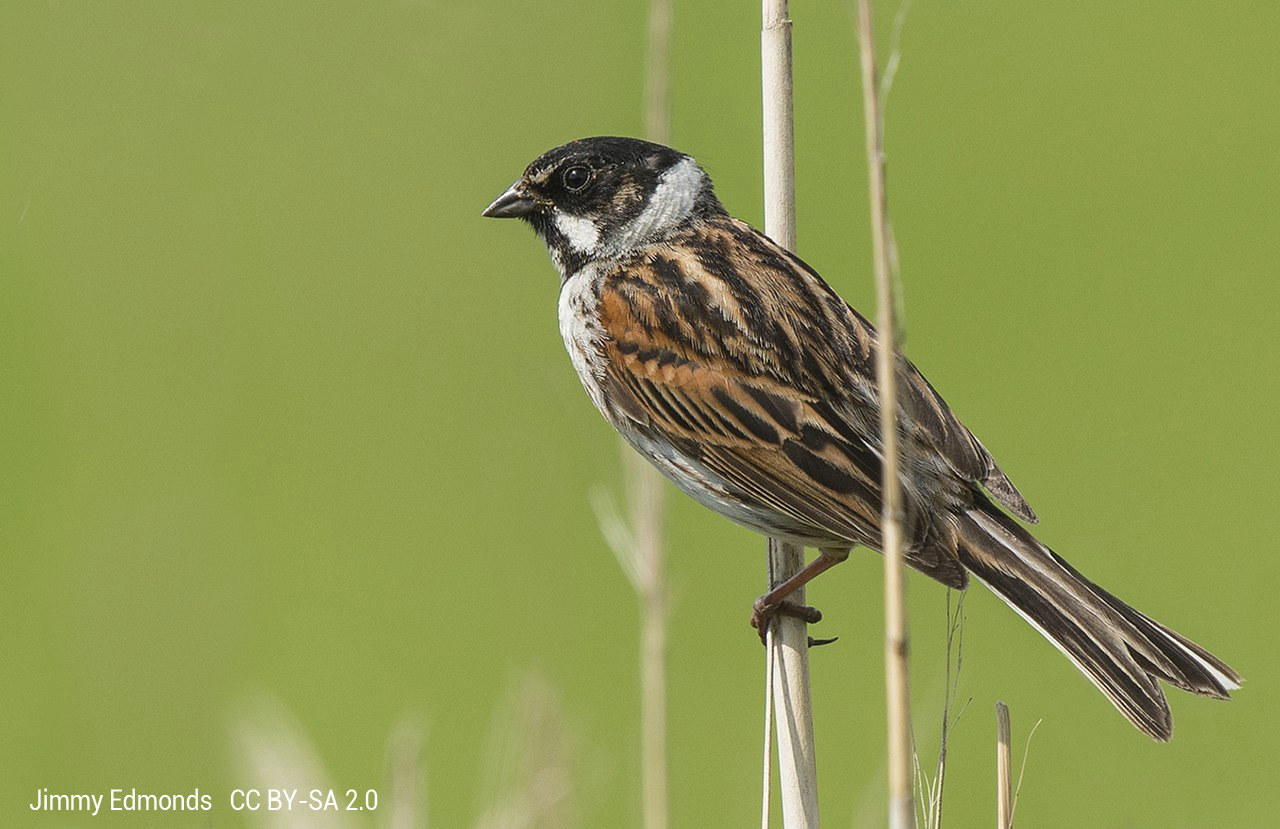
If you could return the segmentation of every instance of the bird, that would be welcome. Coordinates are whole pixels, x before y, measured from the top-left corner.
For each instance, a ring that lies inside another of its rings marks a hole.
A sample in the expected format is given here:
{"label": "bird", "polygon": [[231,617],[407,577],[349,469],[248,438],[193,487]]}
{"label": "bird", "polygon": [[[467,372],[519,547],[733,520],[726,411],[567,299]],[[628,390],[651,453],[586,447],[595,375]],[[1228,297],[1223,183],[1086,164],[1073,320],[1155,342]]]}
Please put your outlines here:
{"label": "bird", "polygon": [[[819,550],[800,575],[756,601],[751,621],[762,627],[773,612],[820,615],[784,601],[789,591],[846,558],[855,546],[881,551],[881,449],[876,355],[882,344],[876,329],[803,260],[724,209],[706,172],[693,157],[662,145],[627,137],[603,136],[575,140],[543,153],[481,213],[484,217],[521,219],[545,244],[559,277],[558,324],[573,366],[593,404],[629,444],[692,498],[749,530]],[[1172,716],[1160,682],[1210,698],[1227,699],[1242,677],[1209,651],[1135,609],[1085,577],[1020,523],[1039,519],[997,462],[911,362],[898,351],[895,363],[906,564],[947,587],[962,590],[976,577],[1061,651],[1134,726],[1159,742],[1172,736]]]}

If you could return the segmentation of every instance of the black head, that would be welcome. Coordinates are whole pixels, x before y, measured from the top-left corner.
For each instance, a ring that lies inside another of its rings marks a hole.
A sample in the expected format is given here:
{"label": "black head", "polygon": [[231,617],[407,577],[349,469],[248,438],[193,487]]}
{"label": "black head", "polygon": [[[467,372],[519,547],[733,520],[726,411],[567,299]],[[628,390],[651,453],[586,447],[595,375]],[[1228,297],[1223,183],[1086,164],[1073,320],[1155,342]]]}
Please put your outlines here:
{"label": "black head", "polygon": [[482,213],[486,217],[521,218],[530,223],[552,252],[553,259],[565,274],[594,259],[623,256],[665,238],[698,218],[723,210],[704,171],[690,157],[662,145],[630,138],[598,137],[577,140],[549,151],[530,164],[523,175]]}

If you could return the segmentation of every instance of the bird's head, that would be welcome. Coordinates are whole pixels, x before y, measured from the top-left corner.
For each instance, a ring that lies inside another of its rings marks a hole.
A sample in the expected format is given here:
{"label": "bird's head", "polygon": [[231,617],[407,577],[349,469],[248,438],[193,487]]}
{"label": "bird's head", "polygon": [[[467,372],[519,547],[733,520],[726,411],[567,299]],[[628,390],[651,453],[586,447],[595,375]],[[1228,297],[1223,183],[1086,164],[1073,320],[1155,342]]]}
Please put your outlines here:
{"label": "bird's head", "polygon": [[723,212],[708,176],[693,158],[661,145],[632,138],[598,137],[577,140],[546,152],[530,164],[523,175],[485,209],[482,216],[500,218],[522,218],[530,224],[546,244],[563,276],[572,273],[588,261],[605,258],[623,258],[651,244],[662,242],[691,223],[714,212]]}

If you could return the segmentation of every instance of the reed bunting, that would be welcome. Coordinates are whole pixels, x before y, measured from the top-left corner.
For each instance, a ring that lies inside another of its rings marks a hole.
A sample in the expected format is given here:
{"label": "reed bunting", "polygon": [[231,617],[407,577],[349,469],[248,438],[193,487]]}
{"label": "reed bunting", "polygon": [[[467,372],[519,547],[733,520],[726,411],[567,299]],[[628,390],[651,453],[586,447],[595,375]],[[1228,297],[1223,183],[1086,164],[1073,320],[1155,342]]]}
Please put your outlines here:
{"label": "reed bunting", "polygon": [[[591,401],[628,442],[691,497],[745,527],[821,551],[800,576],[757,601],[757,624],[798,585],[845,558],[855,544],[880,550],[881,470],[875,359],[878,332],[808,265],[758,231],[729,215],[715,196],[710,179],[694,159],[669,148],[630,138],[600,137],[575,141],[543,154],[482,215],[526,220],[547,246],[560,277],[559,320],[565,345]],[[940,395],[905,357],[898,360],[899,418],[907,564],[950,588],[965,589],[972,573],[1063,652],[1135,726],[1159,741],[1171,738],[1172,718],[1158,679],[1203,696],[1225,699],[1242,679],[1220,659],[1093,584],[991,501],[1030,523],[1038,519],[981,442],[956,418]]]}

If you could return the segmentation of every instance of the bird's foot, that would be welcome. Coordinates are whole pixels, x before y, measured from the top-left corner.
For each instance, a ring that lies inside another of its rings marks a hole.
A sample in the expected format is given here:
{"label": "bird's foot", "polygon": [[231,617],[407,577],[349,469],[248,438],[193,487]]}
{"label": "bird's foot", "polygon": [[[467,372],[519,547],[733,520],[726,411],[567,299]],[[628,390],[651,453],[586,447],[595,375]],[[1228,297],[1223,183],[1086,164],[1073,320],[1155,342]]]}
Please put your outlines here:
{"label": "bird's foot", "polygon": [[[761,596],[753,605],[750,623],[756,629],[763,645],[766,641],[767,631],[773,618],[778,615],[791,616],[812,625],[822,620],[822,613],[816,608],[784,600],[770,603],[765,596]],[[810,644],[826,644],[832,640],[815,640],[810,637]]]}

